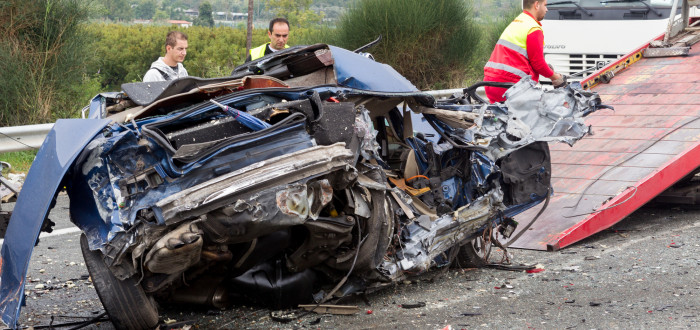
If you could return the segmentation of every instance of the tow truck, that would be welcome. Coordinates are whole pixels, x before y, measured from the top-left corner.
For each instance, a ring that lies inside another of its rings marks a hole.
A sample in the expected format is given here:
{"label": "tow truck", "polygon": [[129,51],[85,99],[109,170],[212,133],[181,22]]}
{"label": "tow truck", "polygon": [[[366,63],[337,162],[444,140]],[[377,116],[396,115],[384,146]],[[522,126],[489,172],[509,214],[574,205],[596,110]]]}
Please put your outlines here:
{"label": "tow truck", "polygon": [[[555,0],[547,3],[548,11],[542,23],[545,39],[544,53],[546,61],[554,67],[555,71],[568,76],[569,80],[579,81],[610,63],[615,62],[630,52],[643,46],[663,32],[667,28],[670,18],[677,19],[681,16],[682,6],[674,6],[674,0],[579,0],[559,1]],[[689,3],[688,10],[691,17],[700,15],[700,11],[696,7],[700,2],[696,0]],[[541,80],[549,82],[546,78]]]}
{"label": "tow truck", "polygon": [[[615,110],[598,111],[586,120],[593,128],[593,135],[570,148],[551,144],[553,197],[541,207],[531,209],[517,216],[519,227],[512,240],[507,243],[509,247],[552,251],[561,249],[612,226],[640,207],[653,200],[685,204],[697,204],[700,199],[700,99],[700,48],[696,45],[700,38],[700,17],[691,15],[690,7],[699,5],[697,0],[680,0],[672,6],[671,12],[680,11],[682,16],[668,23],[665,31],[616,60],[605,65],[581,81],[584,88],[597,92],[601,97],[603,103],[611,105]],[[578,7],[571,7],[583,13]]]}

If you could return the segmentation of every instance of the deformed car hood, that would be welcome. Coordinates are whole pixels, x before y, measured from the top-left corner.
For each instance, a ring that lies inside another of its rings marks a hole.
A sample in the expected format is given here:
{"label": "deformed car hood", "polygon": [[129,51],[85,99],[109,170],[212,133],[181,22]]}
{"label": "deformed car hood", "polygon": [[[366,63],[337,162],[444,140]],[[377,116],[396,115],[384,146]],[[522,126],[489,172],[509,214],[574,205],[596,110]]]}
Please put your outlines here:
{"label": "deformed car hood", "polygon": [[377,92],[409,93],[411,92],[420,92],[414,85],[390,66],[361,56],[347,50],[329,45],[335,61],[335,68],[338,84],[340,86],[363,90],[369,90]]}
{"label": "deformed car hood", "polygon": [[0,316],[3,322],[11,327],[15,327],[19,317],[20,308],[23,300],[26,275],[34,245],[37,240],[44,220],[47,216],[57,192],[64,177],[79,154],[88,143],[105,127],[109,124],[110,120],[106,119],[62,119],[57,121],[40,148],[28,174],[22,190],[15,206],[0,254]]}

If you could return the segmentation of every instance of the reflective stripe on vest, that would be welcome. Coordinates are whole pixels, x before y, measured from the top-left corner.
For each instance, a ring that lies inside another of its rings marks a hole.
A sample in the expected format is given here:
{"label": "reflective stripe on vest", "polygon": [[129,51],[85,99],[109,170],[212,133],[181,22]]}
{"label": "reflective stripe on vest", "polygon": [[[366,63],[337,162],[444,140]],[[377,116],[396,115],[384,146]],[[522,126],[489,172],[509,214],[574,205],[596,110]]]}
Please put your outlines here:
{"label": "reflective stripe on vest", "polygon": [[528,58],[527,51],[527,36],[532,29],[542,29],[537,21],[529,15],[523,12],[504,30],[499,39],[489,60],[484,69],[485,75],[494,76],[500,76],[498,69],[521,77],[531,75],[535,81],[539,81],[539,75],[534,72]]}
{"label": "reflective stripe on vest", "polygon": [[523,71],[513,67],[503,64],[489,61],[485,66],[485,68],[491,68],[505,71],[520,76],[521,78],[529,76],[530,75]]}
{"label": "reflective stripe on vest", "polygon": [[[269,42],[267,43],[257,47],[250,50],[251,60],[255,60],[264,56],[265,54],[266,49],[270,43]],[[289,46],[285,44],[285,49],[290,47]]]}
{"label": "reflective stripe on vest", "polygon": [[503,39],[499,39],[497,43],[498,44],[517,52],[524,56],[525,58],[529,58],[527,52],[526,48],[527,47],[523,48],[515,44]]}

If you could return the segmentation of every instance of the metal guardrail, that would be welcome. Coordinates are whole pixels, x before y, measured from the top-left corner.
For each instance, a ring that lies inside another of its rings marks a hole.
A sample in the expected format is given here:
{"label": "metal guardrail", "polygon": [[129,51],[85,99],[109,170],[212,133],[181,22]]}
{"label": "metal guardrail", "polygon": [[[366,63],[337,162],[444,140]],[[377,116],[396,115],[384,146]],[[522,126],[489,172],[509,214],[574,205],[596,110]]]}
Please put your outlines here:
{"label": "metal guardrail", "polygon": [[20,126],[8,127],[0,127],[0,153],[16,151],[28,150],[40,147],[49,131],[51,130],[54,124],[44,124]]}
{"label": "metal guardrail", "polygon": [[464,89],[463,88],[459,88],[457,89],[453,89],[437,90],[425,91],[425,93],[429,94],[436,98],[448,97],[456,93],[462,93]]}
{"label": "metal guardrail", "polygon": [[[54,124],[50,124],[28,125],[24,126],[4,127],[0,128],[0,153],[28,150],[38,148],[40,147],[49,131],[51,130]],[[459,88],[457,89],[450,89],[425,91],[429,94],[437,98],[448,97],[456,93],[460,93],[464,90]]]}

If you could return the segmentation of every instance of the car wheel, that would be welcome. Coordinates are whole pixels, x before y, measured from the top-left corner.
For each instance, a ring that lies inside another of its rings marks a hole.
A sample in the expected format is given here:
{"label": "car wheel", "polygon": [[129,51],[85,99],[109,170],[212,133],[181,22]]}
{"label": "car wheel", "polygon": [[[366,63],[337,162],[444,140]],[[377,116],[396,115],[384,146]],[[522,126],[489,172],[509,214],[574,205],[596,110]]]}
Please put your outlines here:
{"label": "car wheel", "polygon": [[459,250],[454,265],[457,267],[468,268],[479,267],[483,267],[488,264],[488,260],[491,250],[492,245],[491,242],[487,242],[480,236],[459,247]]}
{"label": "car wheel", "polygon": [[140,285],[132,277],[121,281],[114,276],[102,259],[102,254],[99,250],[93,251],[89,249],[86,236],[82,234],[80,241],[82,253],[94,286],[101,301],[115,328],[120,329],[153,329],[159,322],[158,310],[154,300],[145,293]]}

